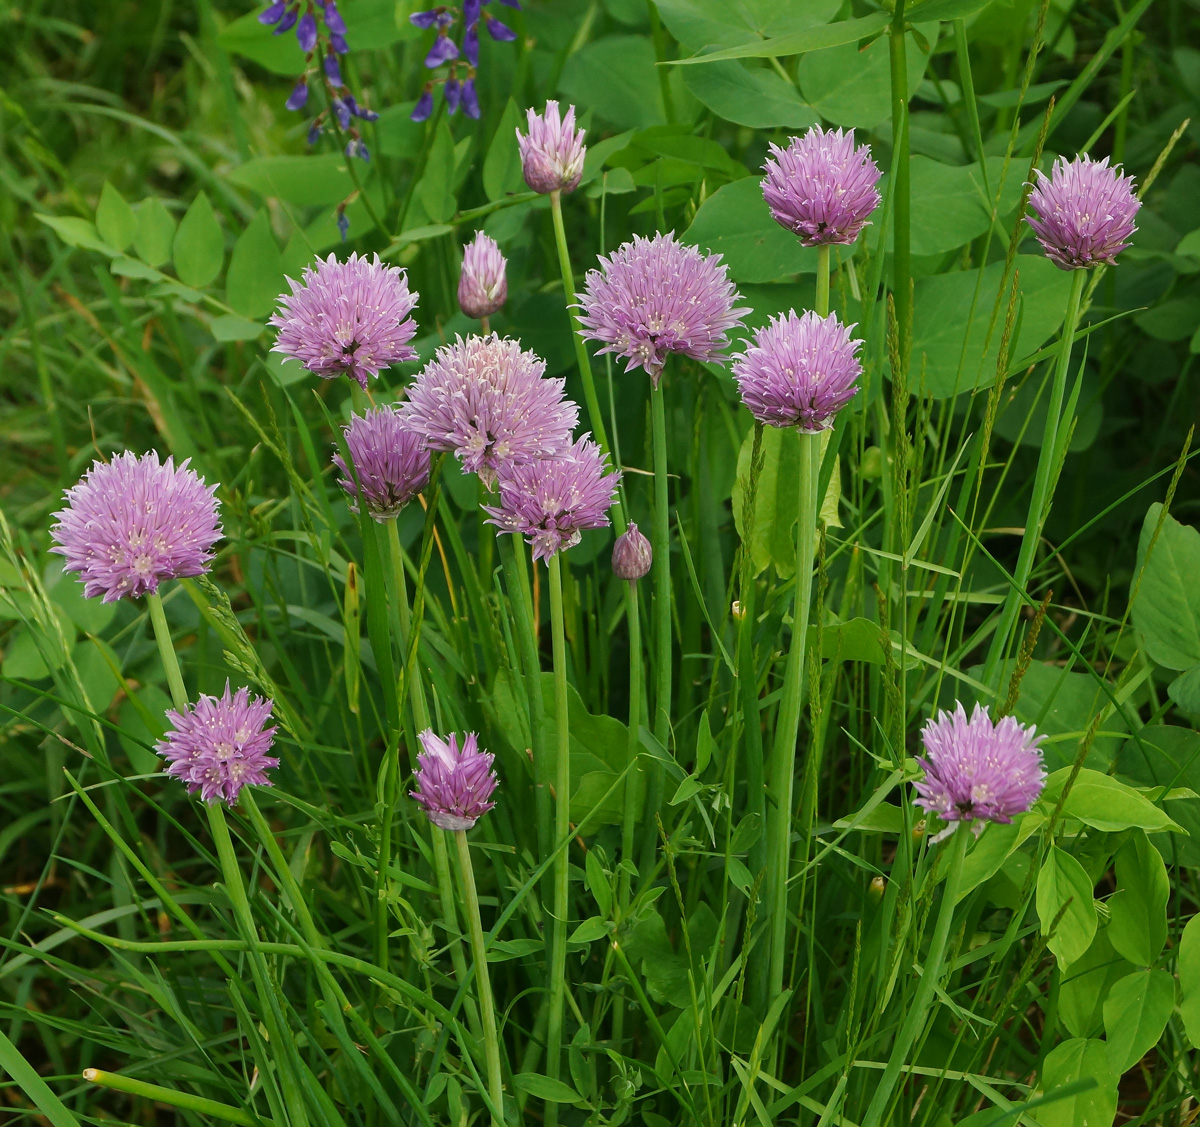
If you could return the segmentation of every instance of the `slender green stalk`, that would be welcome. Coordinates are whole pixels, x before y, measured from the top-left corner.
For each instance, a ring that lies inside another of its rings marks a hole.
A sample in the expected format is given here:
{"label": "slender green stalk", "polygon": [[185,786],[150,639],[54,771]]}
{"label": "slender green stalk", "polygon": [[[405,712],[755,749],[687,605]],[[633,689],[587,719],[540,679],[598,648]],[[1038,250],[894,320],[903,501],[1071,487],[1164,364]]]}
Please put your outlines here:
{"label": "slender green stalk", "polygon": [[829,312],[830,282],[830,244],[820,244],[817,249],[817,264],[815,306],[815,313],[821,317],[826,317]]}
{"label": "slender green stalk", "polygon": [[162,663],[164,667],[173,704],[176,710],[182,710],[187,707],[188,701],[178,661],[166,619],[160,595],[156,592],[145,595],[154,632]]}
{"label": "slender green stalk", "polygon": [[457,849],[460,882],[462,888],[475,968],[475,979],[483,1029],[483,1037],[488,1077],[488,1090],[496,1112],[492,1117],[493,1127],[503,1127],[503,1089],[498,1031],[476,886],[466,833],[460,830],[453,833]]}
{"label": "slender green stalk", "polygon": [[[565,632],[563,611],[560,555],[556,553],[548,560],[555,695],[557,745],[556,750],[555,843],[565,842],[569,833],[570,774]],[[550,976],[550,1006],[547,1031],[547,1075],[556,1080],[560,1076],[566,977],[566,947],[568,920],[569,876],[569,849],[564,845],[554,860],[554,906],[553,919],[554,935]],[[547,1101],[545,1108],[545,1121],[548,1127],[555,1127],[558,1120],[558,1105]]]}
{"label": "slender green stalk", "polygon": [[983,675],[984,685],[998,687],[999,668],[1020,609],[1036,555],[1037,548],[1053,491],[1053,479],[1057,466],[1063,421],[1061,417],[1073,341],[1079,318],[1082,290],[1088,271],[1076,270],[1072,272],[1072,282],[1047,412],[1041,447],[1023,537],[1012,584],[1006,596],[1000,622],[992,638]]}
{"label": "slender green stalk", "polygon": [[[572,341],[584,390],[584,396],[593,435],[602,452],[611,460],[611,452],[596,390],[590,361],[584,341],[579,331],[579,320],[571,304],[574,300],[575,286],[563,219],[561,200],[561,191],[550,192],[551,210],[564,291],[568,307]],[[613,507],[614,519],[619,534],[625,531],[625,522],[619,498]]]}
{"label": "slender green stalk", "polygon": [[83,1079],[99,1086],[190,1111],[202,1116],[247,1127],[258,1127],[262,1120],[247,1110],[195,1095],[184,1090],[164,1087],[121,1074],[88,1068],[83,1071]]}
{"label": "slender green stalk", "polygon": [[661,377],[652,390],[652,435],[655,502],[652,531],[656,676],[654,735],[664,748],[668,746],[670,731],[670,717],[672,682],[672,617],[671,602],[669,490],[664,392]]}
{"label": "slender green stalk", "polygon": [[770,765],[767,853],[768,902],[770,922],[770,948],[767,998],[775,998],[782,992],[786,949],[788,884],[795,761],[805,681],[805,656],[810,607],[818,509],[817,486],[820,464],[820,435],[800,434],[800,465],[797,483],[796,582],[792,632]]}
{"label": "slender green stalk", "polygon": [[[635,760],[639,752],[640,742],[638,734],[641,723],[641,709],[643,685],[643,661],[639,603],[636,580],[627,583],[627,597],[626,601],[629,645],[629,702],[628,747],[630,761]],[[622,829],[622,858],[634,861],[634,833],[644,798],[645,776],[638,766],[633,766],[626,781]],[[623,871],[620,876],[618,903],[623,911],[627,907],[629,898],[629,873]]]}
{"label": "slender green stalk", "polygon": [[961,883],[964,858],[970,835],[965,825],[957,825],[948,845],[950,854],[945,886],[934,933],[914,997],[883,1074],[862,1122],[862,1127],[878,1127],[886,1121],[885,1116],[906,1059],[924,1024],[926,1015],[940,980],[946,947]]}
{"label": "slender green stalk", "polygon": [[889,36],[891,81],[894,192],[893,197],[893,291],[900,342],[901,362],[906,363],[907,344],[911,321],[910,294],[911,263],[910,250],[911,204],[908,115],[908,100],[904,0],[896,0]]}

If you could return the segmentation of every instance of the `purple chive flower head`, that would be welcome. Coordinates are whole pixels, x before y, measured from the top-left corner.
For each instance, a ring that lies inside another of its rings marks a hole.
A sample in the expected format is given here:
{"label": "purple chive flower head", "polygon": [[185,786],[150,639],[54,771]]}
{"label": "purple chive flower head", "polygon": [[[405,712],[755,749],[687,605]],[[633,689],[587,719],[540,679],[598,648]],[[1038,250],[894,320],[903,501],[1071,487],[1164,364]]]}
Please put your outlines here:
{"label": "purple chive flower head", "polygon": [[583,530],[606,527],[609,523],[608,510],[614,502],[620,473],[609,472],[606,459],[595,442],[585,435],[563,454],[521,464],[505,464],[499,474],[499,506],[483,506],[490,515],[489,522],[505,532],[524,535],[531,546],[534,560],[545,560],[578,544]]}
{"label": "purple chive flower head", "polygon": [[533,353],[522,350],[518,342],[491,334],[485,337],[473,336],[441,348],[408,389],[408,399],[398,408],[407,425],[423,438],[431,451],[454,451],[466,471],[477,473],[490,489],[495,483],[498,470],[507,465],[526,463],[569,450],[579,407],[563,397],[564,379],[543,378],[546,363]]}
{"label": "purple chive flower head", "polygon": [[331,460],[344,477],[338,479],[338,483],[351,499],[351,510],[358,512],[357,498],[376,521],[382,522],[397,517],[408,502],[426,487],[430,474],[430,457],[422,439],[405,425],[395,407],[388,405],[352,415],[350,422],[343,430],[353,465],[353,474],[339,452]]}
{"label": "purple chive flower head", "polygon": [[50,550],[65,557],[64,571],[77,572],[87,598],[102,596],[103,603],[156,592],[163,579],[200,576],[209,570],[213,547],[222,535],[214,489],[189,468],[187,459],[177,467],[170,457],[162,464],[156,451],[139,457],[128,451],[108,462],[96,461],[77,484],[65,492],[66,507],[54,514],[59,520],[50,531],[56,545]]}
{"label": "purple chive flower head", "polygon": [[881,173],[871,158],[869,145],[855,146],[853,129],[845,133],[840,129],[826,132],[816,125],[800,137],[792,138],[787,148],[769,145],[771,154],[764,166],[766,175],[762,183],[764,197],[776,222],[798,235],[803,246],[810,247],[825,244],[849,244],[855,240],[881,200],[876,185]]}
{"label": "purple chive flower head", "polygon": [[584,130],[575,131],[575,107],[570,105],[561,120],[558,101],[549,100],[543,115],[538,115],[531,109],[527,111],[528,135],[516,131],[525,180],[530,189],[542,194],[548,194],[554,191],[572,192],[581,181],[586,148],[583,143]]}
{"label": "purple chive flower head", "polygon": [[316,269],[305,268],[301,285],[288,278],[292,293],[280,295],[280,311],[269,319],[280,331],[272,349],[300,362],[311,373],[330,380],[345,372],[366,389],[368,379],[390,364],[416,359],[416,350],[409,344],[416,331],[416,321],[410,316],[419,296],[410,290],[403,269],[383,266],[376,254],[371,262],[354,254],[341,263],[331,254],[326,260],[318,260]]}
{"label": "purple chive flower head", "polygon": [[649,239],[636,236],[608,257],[600,257],[601,268],[587,271],[584,293],[577,295],[582,336],[602,343],[600,354],[613,353],[627,358],[626,372],[641,366],[657,385],[667,354],[677,352],[702,361],[720,360],[718,353],[728,345],[727,331],[741,325],[741,316],[750,309],[733,306],[740,296],[727,277],[727,268],[720,263],[721,255],[705,255],[692,246],[676,242],[672,232]]}
{"label": "purple chive flower head", "polygon": [[1117,255],[1130,245],[1130,237],[1137,228],[1134,219],[1142,203],[1134,193],[1134,179],[1109,166],[1107,157],[1097,162],[1084,154],[1069,162],[1063,156],[1056,159],[1050,177],[1036,170],[1036,184],[1028,200],[1038,217],[1025,217],[1051,260],[1063,270],[1087,268],[1098,263],[1112,263]]}
{"label": "purple chive flower head", "polygon": [[170,763],[166,773],[184,783],[189,793],[199,792],[202,799],[210,804],[221,800],[232,807],[245,785],[269,786],[271,782],[265,771],[278,765],[279,760],[269,755],[276,726],[269,726],[273,702],[249,694],[245,686],[232,695],[227,681],[223,696],[217,697],[203,694],[182,712],[170,710],[165,714],[173,726],[156,745],[156,751]]}
{"label": "purple chive flower head", "polygon": [[960,702],[954,712],[944,711],[927,721],[921,736],[927,756],[918,760],[926,776],[915,784],[919,796],[915,803],[952,825],[935,839],[949,835],[955,822],[972,822],[978,834],[986,821],[1010,823],[1014,816],[1029,810],[1043,789],[1046,775],[1039,745],[1043,737],[1010,716],[993,723],[987,709],[977,704],[969,720]]}
{"label": "purple chive flower head", "polygon": [[411,797],[423,807],[431,822],[440,828],[452,831],[465,831],[473,827],[477,820],[496,805],[490,799],[497,786],[497,778],[492,768],[494,755],[479,751],[477,734],[467,732],[460,751],[456,734],[452,733],[443,741],[429,728],[418,736],[424,750],[418,757],[418,766],[415,775],[416,790],[409,793]]}
{"label": "purple chive flower head", "polygon": [[792,310],[775,318],[755,332],[753,342],[734,358],[733,373],[745,405],[759,422],[776,427],[796,427],[805,433],[817,433],[832,426],[834,417],[855,396],[861,368],[857,353],[863,343],[850,337],[852,326],[843,326],[834,313],[823,319],[810,310],[799,316]]}
{"label": "purple chive flower head", "polygon": [[651,543],[639,530],[635,522],[630,522],[626,531],[615,540],[611,563],[613,572],[618,578],[632,582],[638,580],[648,574],[652,566],[653,556]]}
{"label": "purple chive flower head", "polygon": [[460,307],[467,316],[475,318],[487,317],[501,309],[507,298],[506,261],[496,242],[480,230],[472,243],[465,247],[457,295]]}

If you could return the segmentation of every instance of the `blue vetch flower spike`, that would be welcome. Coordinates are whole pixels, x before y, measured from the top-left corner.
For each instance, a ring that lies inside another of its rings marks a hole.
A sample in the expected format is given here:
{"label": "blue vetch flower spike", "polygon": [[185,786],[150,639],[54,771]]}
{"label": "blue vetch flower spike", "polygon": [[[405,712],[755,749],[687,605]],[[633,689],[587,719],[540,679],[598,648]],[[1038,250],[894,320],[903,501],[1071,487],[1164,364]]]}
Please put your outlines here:
{"label": "blue vetch flower spike", "polygon": [[264,25],[274,25],[281,19],[286,9],[286,0],[275,0],[272,4],[258,16],[259,22]]}
{"label": "blue vetch flower spike", "polygon": [[302,77],[297,83],[286,102],[286,108],[290,111],[295,111],[300,109],[305,105],[308,95],[307,77]]}
{"label": "blue vetch flower spike", "polygon": [[318,35],[316,19],[312,11],[308,11],[299,21],[296,30],[297,39],[302,49],[306,54],[312,52],[316,47]]}

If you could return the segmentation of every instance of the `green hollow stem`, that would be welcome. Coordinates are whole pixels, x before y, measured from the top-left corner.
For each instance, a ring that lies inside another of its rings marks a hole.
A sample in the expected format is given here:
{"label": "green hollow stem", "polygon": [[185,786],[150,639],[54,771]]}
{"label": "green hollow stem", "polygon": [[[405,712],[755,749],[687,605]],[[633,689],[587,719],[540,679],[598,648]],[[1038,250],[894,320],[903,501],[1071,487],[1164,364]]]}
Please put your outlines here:
{"label": "green hollow stem", "polygon": [[161,597],[156,591],[145,595],[154,632],[162,663],[164,667],[173,704],[176,710],[186,710],[188,700],[180,668],[166,619]]}
{"label": "green hollow stem", "polygon": [[950,856],[943,897],[933,935],[916,992],[893,1048],[886,1067],[862,1122],[862,1127],[880,1127],[886,1121],[886,1114],[906,1059],[921,1030],[941,977],[946,947],[959,894],[965,855],[970,835],[965,825],[957,824],[948,845]]}
{"label": "green hollow stem", "polygon": [[[653,729],[656,739],[665,749],[669,742],[672,683],[672,619],[671,602],[669,490],[664,392],[660,374],[651,394],[654,489],[655,501],[652,532],[656,677],[655,714]],[[653,809],[646,812],[649,817],[654,813]]]}
{"label": "green hollow stem", "polygon": [[767,998],[775,998],[782,992],[786,951],[788,883],[796,748],[799,734],[805,675],[805,655],[810,609],[818,507],[817,486],[820,464],[820,435],[800,433],[801,445],[797,485],[796,584],[792,632],[770,764],[767,840],[767,871],[770,938]]}
{"label": "green hollow stem", "polygon": [[120,1074],[89,1068],[83,1071],[83,1079],[98,1086],[136,1096],[169,1106],[181,1108],[214,1120],[238,1124],[242,1127],[257,1127],[262,1121],[247,1110],[195,1095],[182,1090],[163,1087]]}
{"label": "green hollow stem", "polygon": [[519,657],[526,686],[535,781],[535,811],[539,857],[548,857],[553,847],[553,811],[549,789],[544,784],[550,773],[544,723],[544,703],[541,685],[541,665],[533,624],[532,601],[528,574],[519,541],[513,535],[503,534],[497,537],[500,557],[508,592]]}
{"label": "green hollow stem", "polygon": [[[555,842],[565,842],[570,831],[569,816],[570,782],[568,708],[565,632],[563,611],[560,555],[555,553],[548,563],[552,636],[557,744],[555,752]],[[550,978],[550,1003],[547,1028],[547,1075],[557,1081],[561,1073],[561,1065],[566,978],[566,951],[569,887],[569,849],[565,846],[554,858],[554,932]],[[554,1127],[558,1121],[558,1104],[548,1101],[545,1106],[545,1124]]]}
{"label": "green hollow stem", "polygon": [[[571,305],[575,295],[575,285],[563,218],[560,190],[550,192],[552,218],[565,297],[567,302],[572,339],[578,367],[583,384],[585,401],[594,438],[604,454],[611,459],[611,452],[597,394],[589,356],[583,339],[579,331],[579,320]],[[617,532],[624,532],[623,518]],[[615,508],[620,508],[618,501]]]}
{"label": "green hollow stem", "polygon": [[1072,282],[1047,412],[1041,447],[1023,536],[1012,584],[1006,596],[1000,622],[992,638],[983,675],[983,684],[994,687],[998,682],[998,671],[1019,613],[1029,580],[1053,488],[1053,480],[1058,460],[1059,437],[1062,432],[1062,411],[1074,337],[1078,323],[1083,286],[1088,272],[1076,269],[1072,274]]}
{"label": "green hollow stem", "polygon": [[463,894],[475,969],[475,981],[482,1024],[489,1094],[495,1109],[492,1119],[493,1127],[503,1127],[503,1089],[499,1040],[478,897],[467,838],[465,831],[454,831],[453,835],[456,844],[460,883]]}
{"label": "green hollow stem", "polygon": [[893,164],[895,183],[893,197],[893,292],[900,337],[901,363],[907,363],[907,338],[911,321],[911,296],[910,292],[911,262],[910,248],[911,204],[905,17],[905,0],[896,0],[889,36],[892,132],[894,149]]}
{"label": "green hollow stem", "polygon": [[822,244],[817,247],[817,264],[815,306],[815,311],[817,315],[823,318],[829,314],[830,294],[830,254],[831,248],[829,244]]}

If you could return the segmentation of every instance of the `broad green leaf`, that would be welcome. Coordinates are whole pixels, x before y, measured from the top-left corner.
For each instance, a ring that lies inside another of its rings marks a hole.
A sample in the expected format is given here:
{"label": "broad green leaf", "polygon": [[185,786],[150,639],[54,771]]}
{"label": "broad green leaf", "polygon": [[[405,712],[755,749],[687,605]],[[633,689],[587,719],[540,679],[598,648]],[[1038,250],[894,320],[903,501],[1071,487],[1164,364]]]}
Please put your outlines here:
{"label": "broad green leaf", "polygon": [[1020,819],[1010,824],[993,823],[987,825],[981,836],[965,857],[959,892],[960,900],[995,875],[1008,857],[1018,847],[1020,840]]}
{"label": "broad green leaf", "polygon": [[203,288],[213,281],[220,272],[224,257],[224,236],[206,194],[201,190],[181,221],[173,242],[173,261],[176,272],[181,281],[196,289]]}
{"label": "broad green leaf", "polygon": [[521,159],[515,131],[525,124],[515,101],[510,97],[507,103],[484,161],[483,170],[483,183],[485,192],[489,200],[498,200],[525,189]]}
{"label": "broad green leaf", "polygon": [[[789,578],[796,570],[796,539],[794,530],[798,517],[798,503],[795,485],[799,468],[801,435],[794,430],[764,426],[762,442],[763,465],[758,479],[753,522],[753,537],[750,547],[752,563],[757,574],[772,564],[781,578]],[[754,431],[747,432],[740,451],[736,479],[732,493],[733,513],[739,536],[745,540],[745,498],[749,485]],[[823,453],[830,437],[827,431],[819,439]]]}
{"label": "broad green leaf", "polygon": [[921,21],[931,20],[948,21],[972,15],[988,5],[992,0],[928,0],[928,2],[906,6],[905,15]]}
{"label": "broad green leaf", "polygon": [[888,26],[891,17],[887,13],[879,12],[861,18],[842,21],[739,45],[677,61],[679,65],[702,64],[728,59],[781,57],[809,52],[820,52],[825,49],[855,43],[878,33]]}
{"label": "broad green leaf", "polygon": [[1115,869],[1119,890],[1107,901],[1110,917],[1107,933],[1115,950],[1135,965],[1152,966],[1165,945],[1167,934],[1166,909],[1170,891],[1168,875],[1161,856],[1144,834],[1135,834],[1116,854]]}
{"label": "broad green leaf", "polygon": [[454,142],[447,121],[444,116],[439,123],[429,153],[424,173],[417,187],[419,198],[429,217],[435,224],[443,223],[452,217],[457,206],[452,190],[455,168]]}
{"label": "broad green leaf", "polygon": [[782,4],[775,0],[744,0],[734,5],[723,0],[659,0],[657,5],[662,21],[687,53],[709,48],[725,48],[758,44],[764,40],[814,29],[826,24],[838,12],[839,0],[807,0],[800,4]]}
{"label": "broad green leaf", "polygon": [[580,1103],[580,1096],[570,1085],[541,1074],[527,1073],[515,1073],[512,1078],[514,1087],[539,1099],[556,1103]]}
{"label": "broad green leaf", "polygon": [[818,123],[820,119],[816,111],[804,102],[796,88],[773,71],[760,67],[748,67],[734,59],[701,67],[687,68],[683,73],[684,86],[705,106],[724,120],[757,129],[782,128],[803,129]]}
{"label": "broad green leaf", "polygon": [[266,327],[263,322],[252,320],[235,315],[224,315],[213,319],[210,326],[213,335],[216,340],[224,342],[258,339]]}
{"label": "broad green leaf", "polygon": [[604,917],[596,916],[583,921],[572,933],[568,939],[568,944],[583,945],[589,944],[607,935],[608,930]]}
{"label": "broad green leaf", "polygon": [[1074,1037],[1090,1037],[1098,1035],[1102,1029],[1104,1004],[1112,984],[1129,974],[1135,968],[1114,950],[1108,938],[1108,929],[1100,929],[1084,956],[1071,965],[1069,972],[1061,975],[1059,997],[1059,1016],[1066,1030]]}
{"label": "broad green leaf", "polygon": [[1064,813],[1104,832],[1115,832],[1136,827],[1151,832],[1180,829],[1163,811],[1144,796],[1116,780],[1090,770],[1086,779],[1081,775],[1069,793],[1064,806]]}
{"label": "broad green leaf", "polygon": [[296,205],[307,206],[340,203],[356,189],[347,167],[347,160],[341,152],[308,156],[271,156],[254,158],[232,170],[227,177],[230,182],[250,189],[262,197],[274,197]]}
{"label": "broad green leaf", "polygon": [[560,90],[564,97],[578,106],[589,106],[597,117],[620,129],[654,125],[665,121],[654,49],[647,36],[607,36],[588,43],[569,57],[560,80]]}
{"label": "broad green leaf", "polygon": [[116,189],[106,180],[102,188],[96,212],[96,228],[104,242],[115,249],[123,251],[131,245],[137,232],[137,218],[133,210]]}
{"label": "broad green leaf", "polygon": [[248,58],[272,73],[295,78],[297,71],[297,57],[298,47],[293,34],[275,35],[272,27],[260,24],[257,10],[242,15],[225,26],[218,35],[218,43],[228,52]]}
{"label": "broad green leaf", "polygon": [[[805,100],[817,110],[823,118],[837,125],[870,130],[890,115],[890,65],[888,36],[881,36],[862,51],[853,39],[824,50],[811,50],[801,60],[796,74]],[[921,51],[910,35],[907,43],[906,62],[909,97],[917,91],[929,57]],[[930,44],[936,42],[939,24],[921,24],[917,29]],[[831,25],[819,31],[829,31],[841,25]]]}
{"label": "broad green leaf", "polygon": [[740,282],[767,282],[791,277],[801,272],[816,273],[816,250],[802,247],[774,221],[763,199],[760,180],[756,177],[745,177],[723,186],[705,201],[682,238],[707,252],[722,254],[733,279]]}
{"label": "broad green leaf", "polygon": [[1200,664],[1181,674],[1168,685],[1168,695],[1183,711],[1195,715],[1200,715]]}
{"label": "broad green leaf", "polygon": [[1146,651],[1157,664],[1176,670],[1186,670],[1200,663],[1200,586],[1195,582],[1200,570],[1200,533],[1193,527],[1180,523],[1168,514],[1151,552],[1149,548],[1162,514],[1162,504],[1154,503],[1148,509],[1140,535],[1133,583],[1137,587],[1132,609],[1132,621],[1143,638]]}
{"label": "broad green leaf", "polygon": [[1183,930],[1178,949],[1178,974],[1181,992],[1180,1013],[1189,1039],[1194,1047],[1200,1046],[1200,916],[1193,916]]}
{"label": "broad green leaf", "polygon": [[415,99],[384,107],[375,125],[376,147],[380,155],[412,159],[418,155],[423,145],[426,128],[426,122],[415,122],[410,118],[415,105]]}
{"label": "broad green leaf", "polygon": [[1114,1074],[1122,1074],[1135,1064],[1158,1043],[1175,1004],[1175,985],[1173,977],[1164,969],[1136,971],[1113,984],[1103,1007],[1109,1065]]}
{"label": "broad green leaf", "polygon": [[20,626],[6,635],[3,659],[0,663],[0,671],[5,677],[26,681],[37,681],[49,676],[50,672],[42,652],[32,632],[32,627]]}
{"label": "broad green leaf", "polygon": [[[973,317],[970,309],[980,274],[977,270],[945,273],[924,278],[916,283],[910,384],[915,391],[923,383],[925,393],[939,399],[994,383],[1005,310],[1003,301],[985,354],[984,346],[996,294],[1004,272],[1001,261],[985,266]],[[1061,325],[1070,283],[1069,275],[1041,256],[1021,255],[1015,259],[1018,273],[1020,332],[1010,348],[1010,364],[1040,348]]]}
{"label": "broad green leaf", "polygon": [[138,226],[134,241],[134,249],[139,257],[151,267],[160,267],[170,261],[176,229],[175,221],[163,202],[156,197],[150,197],[139,204],[137,210]]}
{"label": "broad green leaf", "polygon": [[904,824],[903,813],[900,807],[884,802],[876,806],[864,814],[858,814],[839,819],[834,824],[834,829],[845,829],[853,827],[854,832],[900,834],[903,830]]}
{"label": "broad green leaf", "polygon": [[263,318],[271,312],[284,285],[282,258],[265,210],[260,210],[235,243],[226,277],[226,290],[228,303],[236,312],[250,319]]}
{"label": "broad green leaf", "polygon": [[599,859],[596,849],[592,849],[587,852],[585,863],[585,873],[588,887],[600,908],[602,917],[606,920],[612,913],[612,889],[609,877]]}
{"label": "broad green leaf", "polygon": [[116,254],[116,249],[110,246],[99,236],[93,223],[83,218],[68,216],[53,216],[35,213],[35,217],[41,222],[55,231],[67,245],[84,249],[95,250],[111,256]]}
{"label": "broad green leaf", "polygon": [[59,561],[55,559],[45,567],[43,578],[44,585],[51,601],[64,612],[71,622],[83,632],[99,635],[112,621],[118,610],[117,603],[105,603],[99,598],[84,598],[83,586],[74,574],[63,573]]}
{"label": "broad green leaf", "polygon": [[1082,865],[1074,857],[1055,846],[1050,851],[1042,865],[1037,882],[1036,903],[1042,934],[1049,935],[1047,944],[1064,969],[1077,960],[1087,951],[1096,933],[1097,922],[1092,883]]}
{"label": "broad green leaf", "polygon": [[136,278],[149,281],[158,282],[169,281],[168,277],[160,271],[139,259],[122,255],[113,259],[110,265],[110,272],[115,276]]}
{"label": "broad green leaf", "polygon": [[1096,1087],[1038,1106],[1037,1121],[1044,1127],[1111,1127],[1115,1115],[1117,1100],[1117,1080],[1108,1063],[1107,1048],[1103,1040],[1074,1038],[1057,1045],[1045,1059],[1039,1086],[1048,1098],[1057,1090],[1087,1079],[1095,1080]]}

